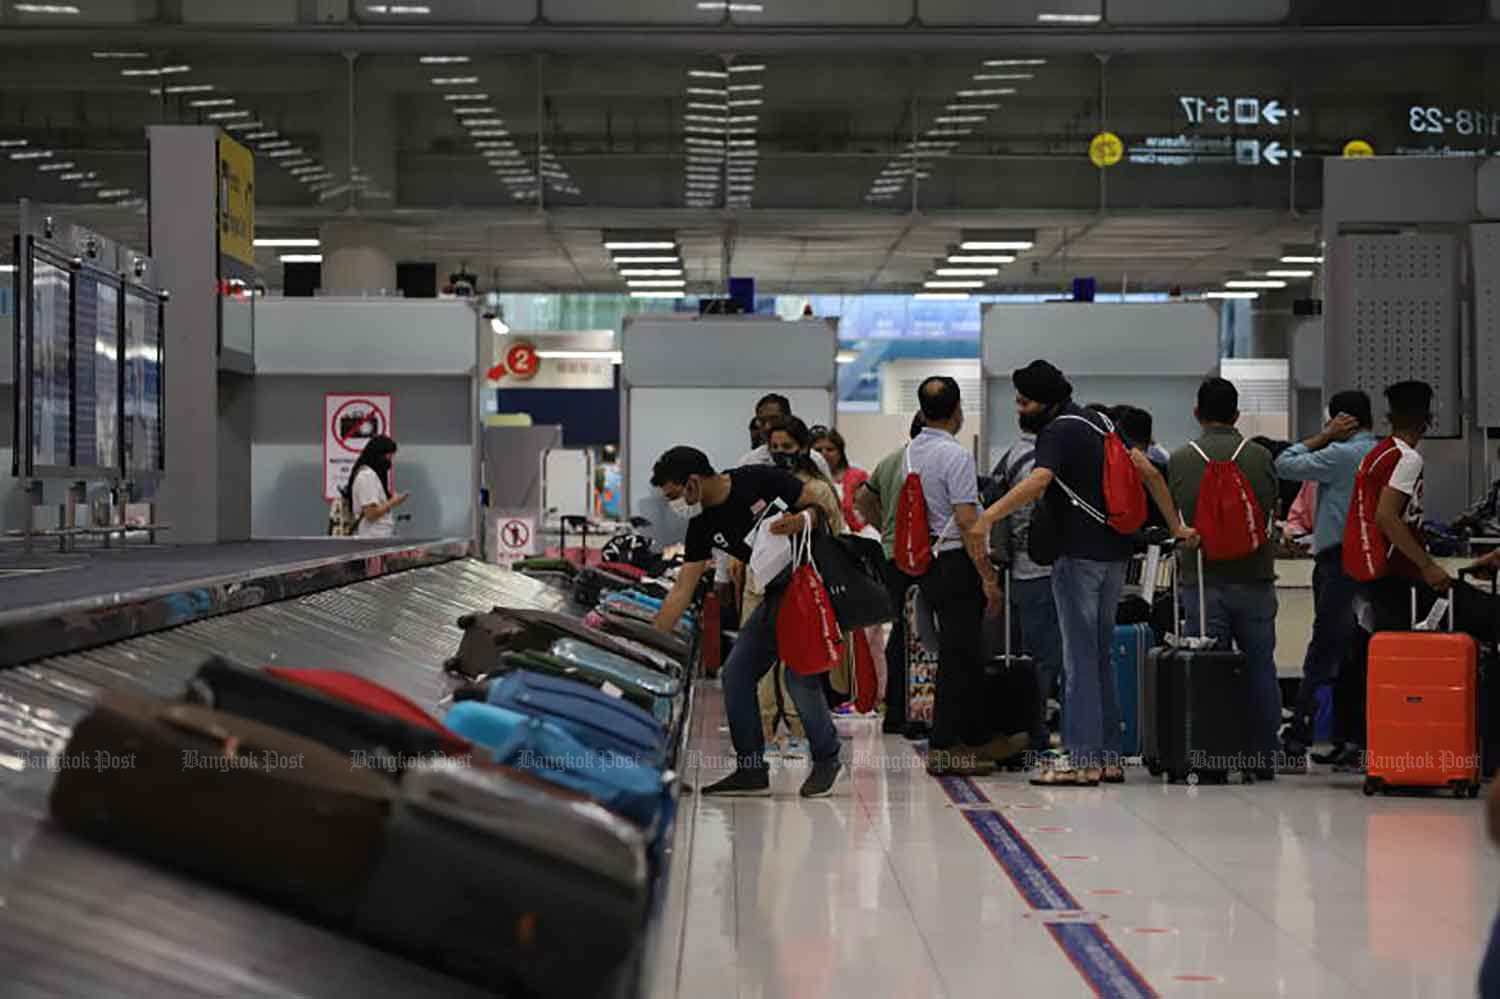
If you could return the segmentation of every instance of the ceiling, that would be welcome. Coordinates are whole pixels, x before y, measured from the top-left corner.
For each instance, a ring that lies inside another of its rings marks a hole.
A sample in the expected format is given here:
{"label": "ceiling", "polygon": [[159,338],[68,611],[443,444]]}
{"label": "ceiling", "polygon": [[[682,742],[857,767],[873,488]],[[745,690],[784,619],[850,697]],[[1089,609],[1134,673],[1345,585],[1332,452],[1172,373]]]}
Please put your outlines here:
{"label": "ceiling", "polygon": [[[426,15],[378,14],[367,0],[72,0],[79,14],[27,14],[0,0],[0,140],[27,143],[0,151],[0,203],[31,196],[127,241],[144,245],[148,127],[165,123],[262,124],[236,133],[257,151],[257,228],[262,235],[312,236],[329,223],[352,218],[387,225],[393,256],[468,268],[499,290],[621,290],[600,240],[603,229],[672,229],[681,243],[691,290],[720,287],[726,265],[774,292],[912,291],[967,229],[1032,229],[1038,244],[997,276],[989,290],[1054,288],[1074,276],[1096,276],[1103,288],[1203,287],[1279,257],[1283,245],[1316,241],[1323,158],[1362,138],[1383,154],[1500,151],[1500,23],[1476,0],[1407,5],[1197,0],[1021,0],[1000,4],[970,0],[763,0],[761,13],[701,12],[686,0],[425,0]],[[688,93],[728,66],[764,65],[728,82],[757,82],[742,109],[752,146],[732,199],[720,184],[705,202],[688,187],[691,103],[725,99]],[[478,148],[448,95],[480,95],[506,152]],[[1127,161],[1102,172],[1088,161],[1089,139],[1106,128],[1125,142]],[[1429,25],[1323,24],[1337,8],[1368,21],[1421,15]],[[1221,110],[1220,99],[1253,98],[1264,113],[1251,124]],[[1106,17],[1096,25],[1038,24],[1038,13],[1090,14]],[[1235,140],[1267,152],[1277,163],[1236,164]],[[266,283],[279,284],[280,262],[268,249],[259,260]],[[1165,164],[1183,151],[1160,141],[1195,144],[1193,163]],[[913,141],[956,144],[919,147],[915,181],[909,176]],[[420,59],[437,53],[468,60],[435,66]],[[46,159],[9,159],[15,150],[51,152]],[[961,97],[962,90],[1015,90],[1013,94]],[[100,52],[143,52],[144,58],[97,58]],[[517,162],[497,168],[484,158],[504,154]],[[948,124],[935,119],[958,114],[981,120]]]}

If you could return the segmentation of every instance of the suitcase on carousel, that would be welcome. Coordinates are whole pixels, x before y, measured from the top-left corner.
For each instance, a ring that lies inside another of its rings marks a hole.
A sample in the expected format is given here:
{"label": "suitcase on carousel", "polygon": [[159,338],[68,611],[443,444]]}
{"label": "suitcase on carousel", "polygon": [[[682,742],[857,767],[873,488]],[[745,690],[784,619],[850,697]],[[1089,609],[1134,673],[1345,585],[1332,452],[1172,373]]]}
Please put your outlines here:
{"label": "suitcase on carousel", "polygon": [[603,612],[601,626],[604,632],[638,643],[668,656],[681,667],[687,667],[691,654],[691,643],[676,635],[667,635],[648,624]]}
{"label": "suitcase on carousel", "polygon": [[63,758],[79,764],[61,769],[51,791],[50,810],[58,825],[107,845],[234,887],[336,925],[348,921],[376,858],[397,785],[386,776],[351,765],[348,754],[242,717],[192,704],[106,693],[74,730]]}
{"label": "suitcase on carousel", "polygon": [[597,646],[649,667],[657,668],[659,661],[573,619],[559,613],[526,609],[497,607],[489,612],[463,615],[456,622],[464,634],[457,654],[444,663],[447,670],[475,679],[498,672],[501,654],[508,651],[547,651],[554,642],[563,638],[574,638]]}
{"label": "suitcase on carousel", "polygon": [[238,666],[216,657],[202,664],[190,683],[184,700],[256,721],[322,744],[377,769],[393,771],[419,759],[445,755],[466,756],[474,747],[449,732],[407,698],[361,677],[330,670],[275,668],[257,670]]}
{"label": "suitcase on carousel", "polygon": [[[565,660],[550,652],[507,652],[502,655],[498,672],[472,684],[463,686],[454,692],[454,700],[488,700],[491,690],[499,677],[518,670],[524,670],[552,676],[608,693],[618,692],[618,696],[647,713],[663,728],[670,727],[677,712],[674,698],[656,693],[632,681],[623,679],[610,671]],[[662,676],[664,680],[676,679]]]}
{"label": "suitcase on carousel", "polygon": [[511,770],[426,764],[405,775],[381,854],[361,899],[355,930],[370,941],[506,995],[588,997],[618,994],[638,958],[648,900],[648,871],[641,831],[595,804]]}
{"label": "suitcase on carousel", "polygon": [[597,750],[614,750],[655,767],[664,767],[668,752],[667,737],[663,728],[650,713],[618,697],[577,681],[519,669],[493,682],[487,694],[486,703],[553,720],[585,745]]}
{"label": "suitcase on carousel", "polygon": [[[1379,632],[1371,637],[1368,651],[1366,796],[1396,788],[1450,788],[1457,797],[1477,797],[1481,776],[1477,714],[1479,693],[1478,646],[1472,636],[1453,632],[1454,600],[1447,600],[1448,631]],[[1411,597],[1413,624],[1416,618],[1416,590]]]}

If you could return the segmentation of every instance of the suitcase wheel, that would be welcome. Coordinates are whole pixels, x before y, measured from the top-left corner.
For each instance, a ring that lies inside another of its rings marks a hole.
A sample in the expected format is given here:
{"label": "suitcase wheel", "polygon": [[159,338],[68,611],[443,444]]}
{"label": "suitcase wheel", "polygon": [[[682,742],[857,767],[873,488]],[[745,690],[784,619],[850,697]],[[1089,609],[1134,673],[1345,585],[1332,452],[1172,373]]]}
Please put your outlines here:
{"label": "suitcase wheel", "polygon": [[1378,778],[1368,777],[1364,780],[1362,788],[1363,794],[1368,797],[1374,795],[1381,787],[1382,782]]}
{"label": "suitcase wheel", "polygon": [[456,622],[458,627],[462,630],[467,630],[473,626],[476,620],[476,616],[472,614],[466,614],[459,617]]}

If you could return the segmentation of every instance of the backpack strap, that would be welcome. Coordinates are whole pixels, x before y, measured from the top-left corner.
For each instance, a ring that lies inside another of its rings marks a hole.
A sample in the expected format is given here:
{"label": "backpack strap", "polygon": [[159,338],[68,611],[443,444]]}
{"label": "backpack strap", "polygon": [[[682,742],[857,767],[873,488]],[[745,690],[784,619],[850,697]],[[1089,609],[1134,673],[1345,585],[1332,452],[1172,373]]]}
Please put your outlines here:
{"label": "backpack strap", "polygon": [[1102,436],[1108,436],[1108,434],[1114,432],[1114,427],[1103,414],[1097,414],[1106,422],[1106,428],[1102,428],[1092,420],[1080,415],[1074,414],[1062,414],[1055,418],[1057,420],[1075,420],[1083,423]]}
{"label": "backpack strap", "polygon": [[[1108,517],[1079,496],[1060,476],[1054,475],[1054,482],[1059,485],[1074,506],[1080,509],[1101,525],[1108,525]],[[1092,429],[1102,437],[1106,437],[1114,431],[1113,424],[1102,414],[1098,414],[1105,422],[1108,429],[1102,429],[1092,420],[1078,414],[1062,414],[1055,418],[1063,421],[1069,419],[1081,422]]]}
{"label": "backpack strap", "polygon": [[[1189,442],[1188,446],[1201,457],[1205,464],[1212,464],[1212,461],[1200,447],[1196,442]],[[1234,455],[1237,457],[1239,452],[1237,450]]]}

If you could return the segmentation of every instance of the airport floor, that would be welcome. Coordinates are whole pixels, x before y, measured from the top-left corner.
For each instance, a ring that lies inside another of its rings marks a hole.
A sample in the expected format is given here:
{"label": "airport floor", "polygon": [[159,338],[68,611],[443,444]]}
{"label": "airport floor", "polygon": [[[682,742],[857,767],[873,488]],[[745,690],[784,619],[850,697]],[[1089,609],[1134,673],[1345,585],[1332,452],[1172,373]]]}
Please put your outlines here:
{"label": "airport floor", "polygon": [[[1170,787],[1134,770],[1126,786],[1050,790],[1031,787],[1019,773],[967,780],[929,778],[913,745],[864,719],[841,722],[849,770],[831,798],[804,802],[796,793],[806,762],[791,761],[774,776],[772,799],[686,799],[665,926],[676,938],[655,979],[655,997],[730,996],[746,999],[1044,996],[1049,997],[1471,997],[1488,929],[1500,900],[1500,856],[1483,834],[1483,802],[1440,796],[1365,799],[1357,777],[1321,773],[1250,786]],[[728,740],[718,688],[701,687],[685,778],[692,783],[728,768]]]}

